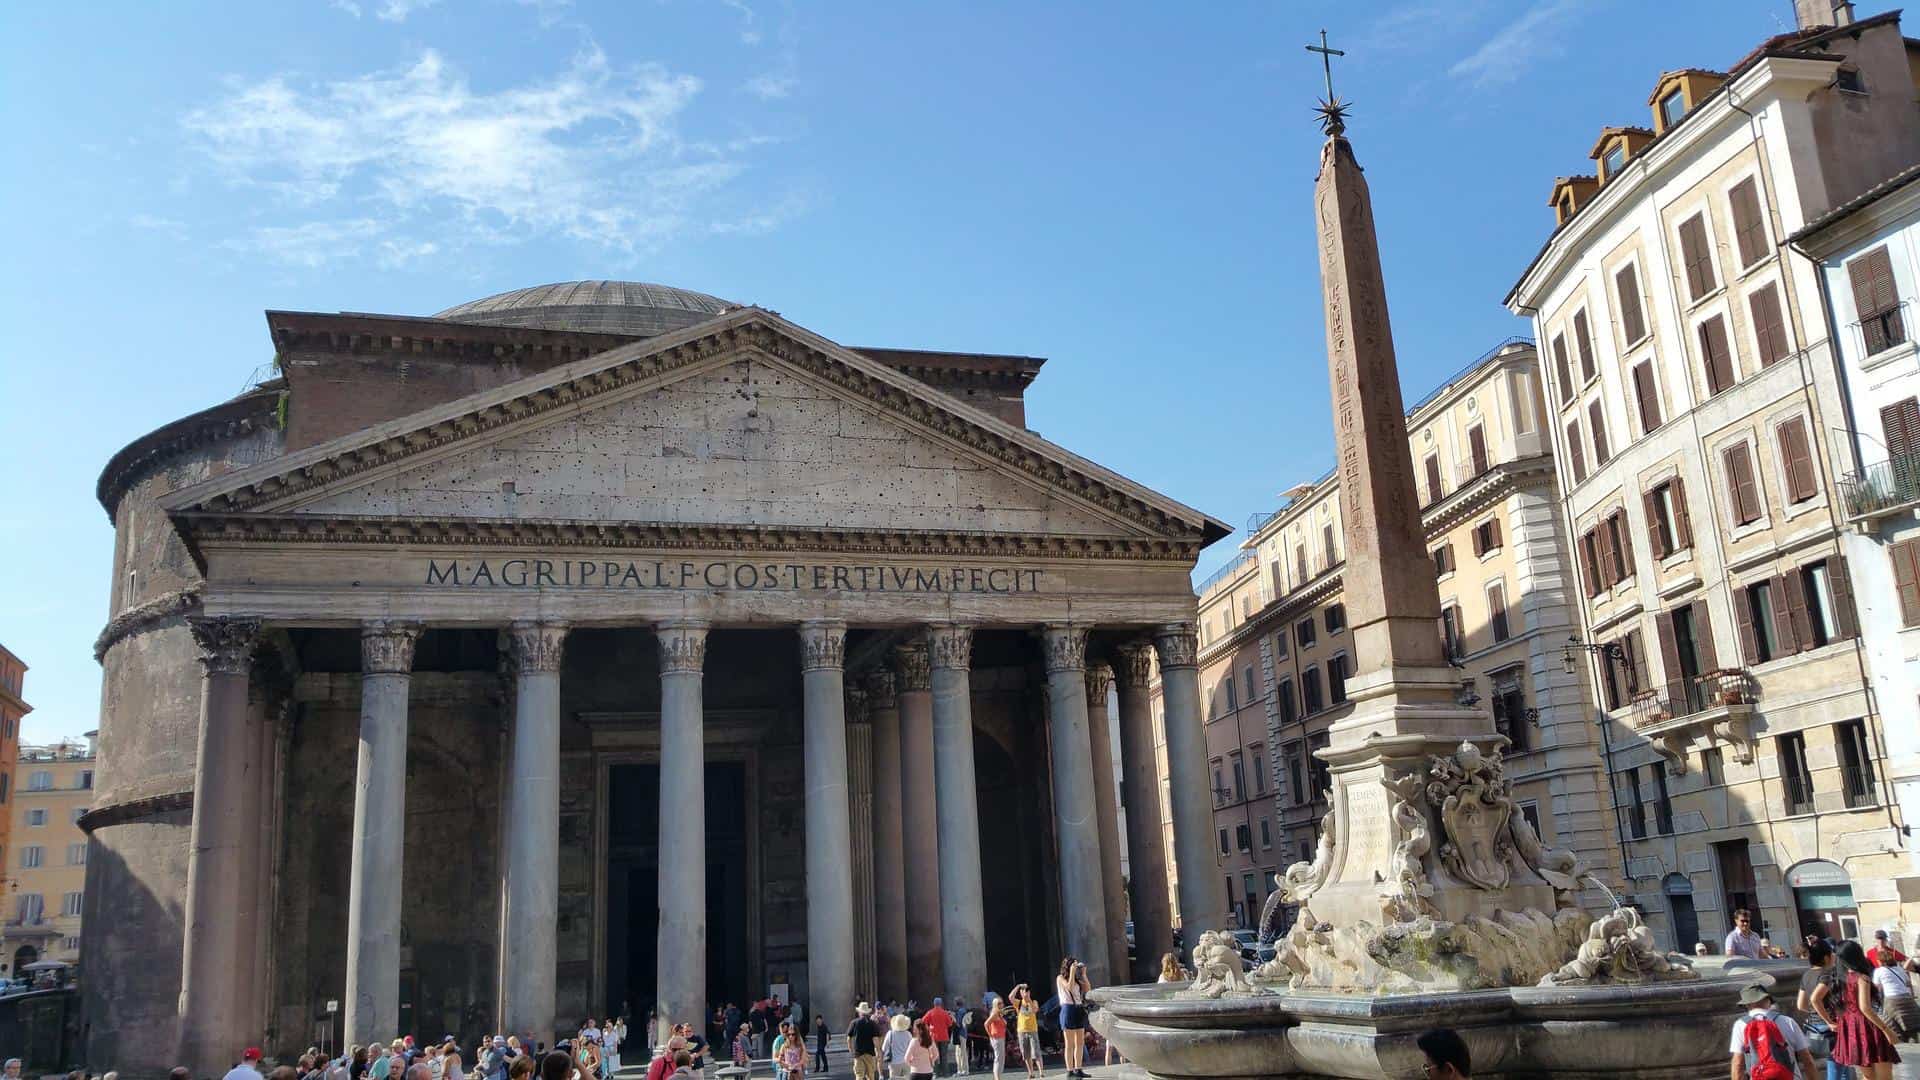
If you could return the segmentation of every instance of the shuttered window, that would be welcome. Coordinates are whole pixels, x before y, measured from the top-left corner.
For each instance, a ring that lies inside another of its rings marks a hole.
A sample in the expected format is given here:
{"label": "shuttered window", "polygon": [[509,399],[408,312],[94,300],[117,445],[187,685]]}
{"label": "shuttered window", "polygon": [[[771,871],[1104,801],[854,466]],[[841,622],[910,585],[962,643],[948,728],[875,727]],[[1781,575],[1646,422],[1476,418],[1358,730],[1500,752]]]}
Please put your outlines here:
{"label": "shuttered window", "polygon": [[1776,428],[1777,437],[1785,474],[1788,499],[1790,503],[1799,503],[1813,498],[1817,493],[1814,468],[1806,425],[1803,418],[1796,417]]}
{"label": "shuttered window", "polygon": [[1578,420],[1568,422],[1566,429],[1567,440],[1575,484],[1585,481],[1587,474],[1584,449],[1581,439]]}
{"label": "shuttered window", "polygon": [[1760,493],[1748,446],[1743,442],[1724,450],[1723,455],[1730,508],[1736,525],[1744,525],[1759,519],[1762,513]]}
{"label": "shuttered window", "polygon": [[1475,477],[1484,474],[1489,468],[1489,459],[1483,426],[1475,425],[1468,432],[1472,465]]}
{"label": "shuttered window", "polygon": [[1438,501],[1444,496],[1439,458],[1437,454],[1430,454],[1425,458],[1424,467],[1428,491],[1427,502],[1430,504]]}
{"label": "shuttered window", "polygon": [[1625,343],[1630,346],[1642,339],[1647,333],[1635,266],[1630,264],[1619,270],[1615,276],[1617,304]]}
{"label": "shuttered window", "polygon": [[1651,361],[1644,361],[1634,366],[1632,373],[1639,415],[1644,432],[1652,432],[1662,424],[1662,418]]}
{"label": "shuttered window", "polygon": [[1786,357],[1790,351],[1777,288],[1770,283],[1751,295],[1749,301],[1755,341],[1762,367],[1768,367]]}
{"label": "shuttered window", "polygon": [[1589,416],[1592,438],[1594,443],[1596,467],[1605,465],[1611,457],[1606,431],[1602,402],[1597,398],[1589,403]]}
{"label": "shuttered window", "polygon": [[1551,345],[1554,358],[1556,380],[1558,384],[1560,401],[1563,407],[1571,401],[1575,387],[1572,380],[1567,354],[1565,339],[1563,335],[1555,335]]}
{"label": "shuttered window", "polygon": [[1580,557],[1587,593],[1590,597],[1597,596],[1604,587],[1602,581],[1597,536],[1597,530],[1591,530],[1581,536],[1580,543]]}
{"label": "shuttered window", "polygon": [[1714,290],[1716,283],[1703,215],[1696,214],[1681,224],[1679,231],[1683,270],[1691,300],[1699,300]]}
{"label": "shuttered window", "polygon": [[1703,367],[1710,396],[1718,394],[1732,385],[1735,377],[1732,357],[1724,322],[1718,314],[1700,324],[1698,331]]}
{"label": "shuttered window", "polygon": [[1499,642],[1505,641],[1511,636],[1503,584],[1497,582],[1488,586],[1487,591],[1490,624],[1494,641]]}
{"label": "shuttered window", "polygon": [[1633,574],[1635,566],[1631,546],[1631,538],[1624,511],[1617,511],[1607,519],[1606,526],[1614,554],[1615,581],[1625,580]]}
{"label": "shuttered window", "polygon": [[1893,567],[1903,623],[1907,627],[1920,626],[1920,540],[1905,540],[1892,545],[1889,552]]}
{"label": "shuttered window", "polygon": [[1766,255],[1766,235],[1755,180],[1749,176],[1729,192],[1737,251],[1742,269],[1752,266]]}
{"label": "shuttered window", "polygon": [[1849,262],[1848,271],[1867,355],[1871,355],[1905,342],[1906,334],[1887,247],[1883,245]]}
{"label": "shuttered window", "polygon": [[1920,399],[1911,397],[1880,409],[1885,444],[1891,457],[1896,460],[1896,469],[1900,467],[1899,459],[1920,453]]}
{"label": "shuttered window", "polygon": [[1583,384],[1595,378],[1596,370],[1591,338],[1586,312],[1582,309],[1573,316],[1572,325],[1580,366]]}

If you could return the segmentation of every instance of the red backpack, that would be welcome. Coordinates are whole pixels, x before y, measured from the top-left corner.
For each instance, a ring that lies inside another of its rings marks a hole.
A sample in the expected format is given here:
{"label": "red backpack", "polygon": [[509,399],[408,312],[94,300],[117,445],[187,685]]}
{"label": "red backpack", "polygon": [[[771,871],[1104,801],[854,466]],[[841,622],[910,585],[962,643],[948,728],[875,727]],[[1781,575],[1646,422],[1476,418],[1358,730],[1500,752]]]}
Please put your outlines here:
{"label": "red backpack", "polygon": [[1776,1022],[1779,1012],[1770,1010],[1761,1017],[1749,1017],[1744,1032],[1744,1054],[1748,1076],[1753,1080],[1794,1080],[1797,1075],[1791,1051],[1785,1037]]}

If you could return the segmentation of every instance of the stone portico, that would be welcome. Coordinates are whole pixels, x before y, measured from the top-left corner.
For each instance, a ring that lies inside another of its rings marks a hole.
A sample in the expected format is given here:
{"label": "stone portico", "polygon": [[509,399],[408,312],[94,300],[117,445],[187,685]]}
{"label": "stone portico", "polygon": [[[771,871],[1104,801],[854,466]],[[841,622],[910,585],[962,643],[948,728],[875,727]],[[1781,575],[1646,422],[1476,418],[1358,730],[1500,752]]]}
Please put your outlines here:
{"label": "stone portico", "polygon": [[[88,886],[174,893],[184,917],[147,957],[178,964],[177,1005],[111,941],[89,973],[132,989],[88,998],[91,1049],[129,1063],[170,1013],[177,1025],[149,1061],[214,1068],[239,1039],[298,1049],[329,1027],[337,1042],[506,1030],[546,1038],[585,1017],[659,1007],[677,1020],[778,988],[835,1019],[863,997],[969,996],[1047,977],[1063,952],[1084,958],[1096,983],[1142,978],[1170,944],[1164,866],[1142,857],[1121,886],[1116,794],[1103,760],[1153,745],[1146,691],[1154,657],[1165,687],[1177,854],[1184,865],[1213,865],[1188,574],[1221,525],[1027,432],[1018,393],[1038,362],[844,348],[768,312],[665,289],[637,304],[638,327],[613,303],[481,302],[431,320],[270,313],[286,377],[275,429],[192,442],[246,450],[193,468],[150,462],[110,506],[122,534],[115,621],[101,639],[109,686],[96,840],[109,854]],[[140,726],[189,723],[194,747],[182,799]],[[1220,882],[1205,872],[1180,875],[1180,911],[1205,926],[1225,916]],[[1109,683],[1119,699],[1119,744],[1106,731]],[[1132,916],[1139,940],[1131,972],[1120,925]],[[196,685],[178,673],[188,655],[201,661]],[[185,858],[164,854],[184,826]]]}

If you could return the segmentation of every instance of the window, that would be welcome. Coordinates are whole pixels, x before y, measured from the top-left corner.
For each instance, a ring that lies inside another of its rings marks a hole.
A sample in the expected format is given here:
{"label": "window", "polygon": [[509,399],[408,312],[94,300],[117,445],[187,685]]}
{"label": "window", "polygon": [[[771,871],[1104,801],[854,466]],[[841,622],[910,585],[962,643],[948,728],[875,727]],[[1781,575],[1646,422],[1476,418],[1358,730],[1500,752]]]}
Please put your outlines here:
{"label": "window", "polygon": [[1242,669],[1242,676],[1244,695],[1245,699],[1250,705],[1258,699],[1254,669],[1250,666]]}
{"label": "window", "polygon": [[1775,598],[1770,581],[1761,581],[1739,590],[1736,596],[1735,615],[1744,658],[1750,664],[1764,663],[1773,659],[1779,648],[1775,630]]}
{"label": "window", "polygon": [[1597,375],[1587,317],[1584,309],[1573,314],[1572,325],[1583,384],[1592,381]]}
{"label": "window", "polygon": [[1680,225],[1679,236],[1684,273],[1691,301],[1698,301],[1717,289],[1717,283],[1706,233],[1704,214],[1698,212]]}
{"label": "window", "polygon": [[1253,780],[1253,790],[1255,795],[1262,795],[1266,793],[1267,761],[1263,744],[1254,744],[1250,747],[1251,765]]}
{"label": "window", "polygon": [[53,778],[51,772],[45,771],[35,771],[30,774],[28,786],[28,791],[47,791],[53,789]]}
{"label": "window", "polygon": [[81,915],[82,892],[67,892],[63,894],[61,913],[62,917],[72,917]]}
{"label": "window", "polygon": [[29,809],[26,815],[26,823],[32,827],[41,827],[45,825],[47,820],[47,810],[43,808]]}
{"label": "window", "polygon": [[1630,346],[1644,338],[1647,333],[1642,302],[1637,281],[1637,271],[1634,265],[1628,264],[1615,273],[1617,306],[1625,343]]}
{"label": "window", "polygon": [[1855,608],[1849,576],[1846,570],[1844,557],[1837,555],[1803,566],[1798,574],[1807,609],[1807,642],[1801,648],[1813,648],[1823,646],[1834,640],[1852,637],[1858,632]]}
{"label": "window", "polygon": [[1298,744],[1288,752],[1288,776],[1294,804],[1303,805],[1309,800],[1310,794],[1305,779],[1306,760]]}
{"label": "window", "polygon": [[1640,632],[1632,629],[1616,640],[1623,654],[1617,659],[1603,656],[1603,688],[1608,709],[1618,709],[1630,703],[1648,684],[1644,653],[1640,641]]}
{"label": "window", "polygon": [[1272,848],[1272,842],[1270,820],[1264,817],[1259,820],[1259,828],[1262,850],[1268,850]]}
{"label": "window", "polygon": [[31,845],[21,848],[21,867],[27,869],[38,868],[43,865],[44,855],[44,848],[37,845]]}
{"label": "window", "polygon": [[1663,129],[1670,128],[1676,124],[1683,118],[1687,111],[1682,90],[1675,88],[1659,100],[1659,110]]}
{"label": "window", "polygon": [[1234,831],[1236,847],[1239,852],[1245,853],[1251,851],[1251,829],[1246,823],[1236,824]]}
{"label": "window", "polygon": [[1520,815],[1534,833],[1536,837],[1544,839],[1538,811],[1538,806],[1536,802],[1525,802],[1517,804]]}
{"label": "window", "polygon": [[1448,659],[1457,661],[1464,656],[1464,627],[1460,609],[1454,605],[1446,605],[1441,613],[1443,644]]}
{"label": "window", "polygon": [[1802,417],[1797,416],[1775,428],[1786,484],[1786,493],[1790,504],[1798,504],[1814,498],[1818,492],[1806,424]]}
{"label": "window", "polygon": [[1596,397],[1589,405],[1588,412],[1592,439],[1594,443],[1596,467],[1603,466],[1610,460],[1610,449],[1607,438],[1602,401]]}
{"label": "window", "polygon": [[1511,636],[1509,626],[1503,582],[1495,582],[1489,585],[1486,592],[1493,639],[1496,643],[1506,641]]}
{"label": "window", "polygon": [[1447,544],[1433,550],[1433,557],[1437,577],[1442,577],[1455,571],[1455,563],[1451,544]]}
{"label": "window", "polygon": [[1434,453],[1426,456],[1423,463],[1427,486],[1427,500],[1428,505],[1440,501],[1444,494],[1441,469],[1438,454]]}
{"label": "window", "polygon": [[1768,367],[1789,356],[1790,350],[1777,290],[1774,285],[1768,284],[1751,294],[1748,299],[1756,345],[1762,367]]}
{"label": "window", "polygon": [[76,936],[63,937],[63,948],[70,953],[79,949],[80,938]]}
{"label": "window", "polygon": [[1643,432],[1652,432],[1662,424],[1662,417],[1652,364],[1651,360],[1640,362],[1633,367],[1632,374],[1636,402]]}
{"label": "window", "polygon": [[1498,517],[1494,516],[1475,526],[1472,532],[1472,541],[1475,555],[1478,557],[1500,549],[1502,545],[1502,536]]}
{"label": "window", "polygon": [[1874,773],[1870,749],[1863,721],[1857,719],[1835,724],[1834,738],[1839,752],[1843,791],[1846,807],[1851,808],[1870,806],[1876,802]]}
{"label": "window", "polygon": [[1752,466],[1751,454],[1746,443],[1740,442],[1723,450],[1723,460],[1730,510],[1735,525],[1744,526],[1760,519],[1763,512],[1762,500],[1759,485]]}
{"label": "window", "polygon": [[1579,541],[1579,555],[1587,594],[1590,598],[1597,597],[1609,588],[1600,551],[1600,532],[1597,528],[1582,534]]}
{"label": "window", "polygon": [[1604,175],[1609,181],[1623,169],[1626,158],[1624,145],[1617,141],[1604,153],[1602,160]]}
{"label": "window", "polygon": [[1907,540],[1893,544],[1889,551],[1897,587],[1903,626],[1912,627],[1920,624],[1920,540]]}
{"label": "window", "polygon": [[1729,193],[1737,252],[1742,269],[1751,267],[1767,255],[1767,238],[1754,178],[1748,177],[1735,186]]}
{"label": "window", "polygon": [[20,894],[16,909],[16,917],[18,922],[29,925],[41,923],[43,916],[43,897],[39,894]]}
{"label": "window", "polygon": [[1843,93],[1858,94],[1865,95],[1867,91],[1860,72],[1857,68],[1850,66],[1844,66],[1836,70],[1834,86]]}
{"label": "window", "polygon": [[1723,751],[1717,747],[1710,747],[1701,752],[1702,770],[1707,786],[1725,786]]}
{"label": "window", "polygon": [[1305,649],[1313,646],[1317,642],[1317,637],[1314,620],[1309,617],[1298,622],[1295,629],[1295,637],[1301,648]]}
{"label": "window", "polygon": [[1344,604],[1337,603],[1328,606],[1324,612],[1323,619],[1326,631],[1329,635],[1343,632],[1346,626]]}
{"label": "window", "polygon": [[11,774],[6,772],[0,772],[0,805],[6,802],[10,793]]}
{"label": "window", "polygon": [[67,865],[72,866],[85,865],[87,860],[87,843],[74,843],[67,846]]}
{"label": "window", "polygon": [[1229,754],[1230,769],[1232,776],[1232,800],[1241,801],[1245,799],[1246,787],[1244,758],[1240,751],[1234,751]]}
{"label": "window", "polygon": [[1320,711],[1324,706],[1320,673],[1317,667],[1310,667],[1302,673],[1303,702],[1306,713],[1310,714]]}
{"label": "window", "polygon": [[1814,809],[1813,787],[1807,762],[1804,735],[1798,732],[1781,735],[1777,740],[1777,753],[1785,803],[1785,813],[1791,815],[1812,813]]}
{"label": "window", "polygon": [[1483,425],[1473,425],[1468,431],[1470,458],[1474,476],[1477,477],[1489,471],[1490,463]]}
{"label": "window", "polygon": [[1604,527],[1606,544],[1611,556],[1609,569],[1612,576],[1609,586],[1614,585],[1631,577],[1634,572],[1630,533],[1623,511],[1618,509],[1605,520]]}
{"label": "window", "polygon": [[1710,396],[1716,395],[1733,385],[1735,378],[1734,367],[1724,323],[1719,315],[1715,315],[1700,324],[1697,329],[1704,371]]}
{"label": "window", "polygon": [[1690,523],[1687,516],[1683,481],[1678,477],[1657,486],[1646,494],[1644,498],[1655,556],[1663,559],[1677,552],[1691,547]]}
{"label": "window", "polygon": [[1650,765],[1655,783],[1655,831],[1662,835],[1670,835],[1674,831],[1671,805],[1667,781],[1665,762],[1657,760]]}
{"label": "window", "polygon": [[[1308,758],[1315,800],[1324,800],[1332,789],[1330,766],[1315,753],[1310,752]],[[1312,737],[1310,741],[1310,751],[1317,751],[1328,747],[1330,736],[1323,732]]]}
{"label": "window", "polygon": [[1571,375],[1564,335],[1554,335],[1551,347],[1554,359],[1556,379],[1560,390],[1560,402],[1563,407],[1571,402],[1575,388]]}
{"label": "window", "polygon": [[1322,534],[1324,567],[1331,568],[1337,561],[1337,549],[1333,525],[1329,522],[1323,525]]}
{"label": "window", "polygon": [[1218,833],[1219,851],[1222,856],[1228,855],[1231,851],[1228,833],[1225,828],[1219,828]]}
{"label": "window", "polygon": [[1221,687],[1224,693],[1225,710],[1230,711],[1238,708],[1237,689],[1231,670],[1221,679]]}
{"label": "window", "polygon": [[1211,763],[1213,783],[1212,789],[1217,807],[1223,806],[1231,800],[1231,792],[1225,783],[1222,760],[1215,758]]}
{"label": "window", "polygon": [[1512,754],[1531,750],[1530,723],[1527,717],[1527,706],[1518,667],[1493,674],[1491,708],[1496,730],[1508,737],[1511,743],[1509,750]]}
{"label": "window", "polygon": [[1347,701],[1346,685],[1348,660],[1345,654],[1337,654],[1328,661],[1327,668],[1330,700],[1334,704],[1341,704]]}
{"label": "window", "polygon": [[94,775],[92,770],[81,770],[75,787],[82,789],[91,789],[93,786],[93,777]]}
{"label": "window", "polygon": [[1872,355],[1901,344],[1907,340],[1888,248],[1884,245],[1850,261],[1847,268],[1866,354]]}
{"label": "window", "polygon": [[1584,482],[1587,476],[1584,449],[1581,440],[1578,419],[1568,421],[1566,428],[1567,445],[1575,484]]}
{"label": "window", "polygon": [[1275,633],[1273,640],[1273,646],[1275,658],[1286,658],[1289,654],[1289,639],[1287,631],[1283,627]]}
{"label": "window", "polygon": [[1283,679],[1278,683],[1279,706],[1280,719],[1282,723],[1291,723],[1297,719],[1297,712],[1294,693],[1294,685],[1292,679]]}
{"label": "window", "polygon": [[1645,812],[1639,796],[1639,771],[1637,767],[1630,767],[1617,776],[1617,803],[1626,817],[1626,824],[1633,839],[1644,839],[1647,834]]}
{"label": "window", "polygon": [[1309,568],[1305,544],[1296,544],[1295,548],[1297,579],[1297,583],[1304,583],[1310,579]]}

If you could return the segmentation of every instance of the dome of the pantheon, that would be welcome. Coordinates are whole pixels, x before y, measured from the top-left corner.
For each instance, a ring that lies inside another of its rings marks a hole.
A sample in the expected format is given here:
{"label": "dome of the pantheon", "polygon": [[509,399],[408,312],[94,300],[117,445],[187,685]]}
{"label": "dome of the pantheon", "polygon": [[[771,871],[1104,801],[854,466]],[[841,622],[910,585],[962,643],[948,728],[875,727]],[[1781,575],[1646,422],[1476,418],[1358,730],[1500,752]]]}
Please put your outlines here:
{"label": "dome of the pantheon", "polygon": [[645,282],[596,280],[550,284],[506,292],[465,303],[437,313],[436,318],[465,323],[648,336],[658,335],[707,320],[737,305],[708,294]]}

